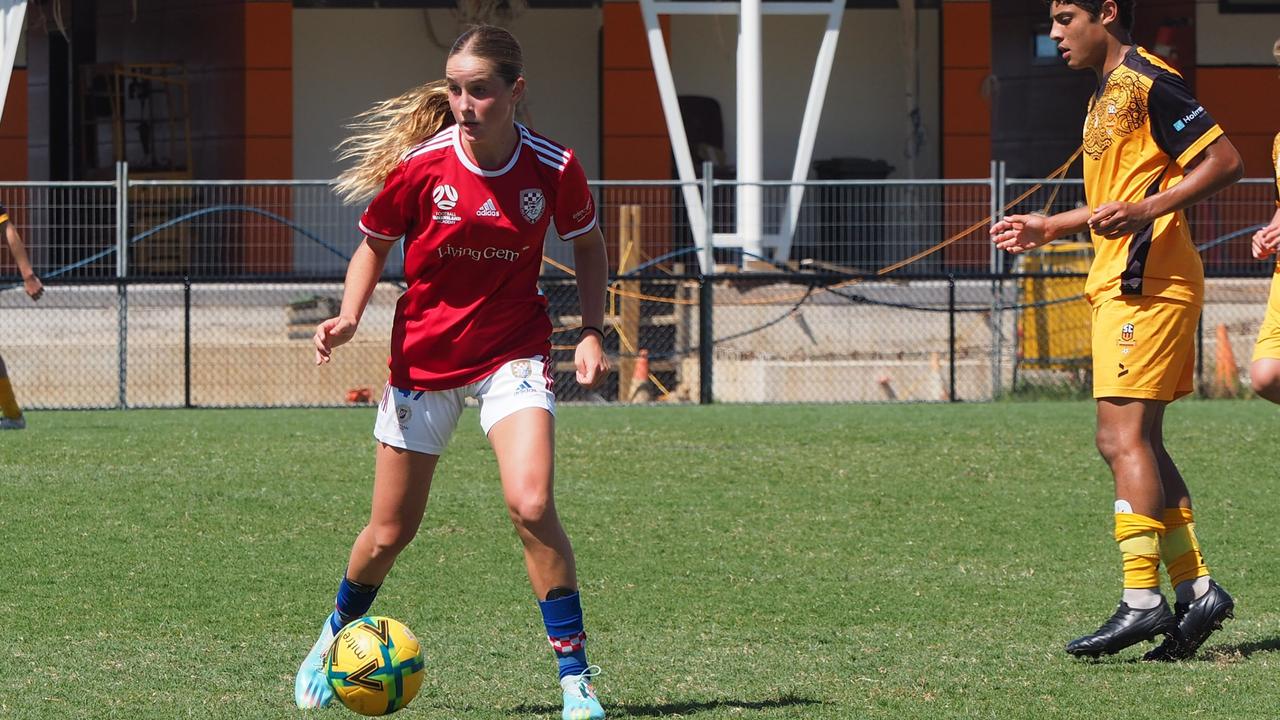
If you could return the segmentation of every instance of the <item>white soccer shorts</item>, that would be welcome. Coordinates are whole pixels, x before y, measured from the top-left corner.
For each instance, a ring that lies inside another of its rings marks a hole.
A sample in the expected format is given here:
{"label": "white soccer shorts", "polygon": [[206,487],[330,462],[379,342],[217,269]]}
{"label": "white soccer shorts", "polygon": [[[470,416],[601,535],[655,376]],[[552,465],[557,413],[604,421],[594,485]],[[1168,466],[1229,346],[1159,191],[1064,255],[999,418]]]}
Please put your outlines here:
{"label": "white soccer shorts", "polygon": [[541,355],[530,358],[510,361],[486,378],[462,387],[441,391],[407,390],[385,385],[375,422],[374,435],[377,440],[390,446],[427,454],[442,455],[457,425],[467,397],[474,397],[479,401],[481,427],[486,435],[498,421],[526,408],[541,408],[555,415],[555,400],[549,366]]}

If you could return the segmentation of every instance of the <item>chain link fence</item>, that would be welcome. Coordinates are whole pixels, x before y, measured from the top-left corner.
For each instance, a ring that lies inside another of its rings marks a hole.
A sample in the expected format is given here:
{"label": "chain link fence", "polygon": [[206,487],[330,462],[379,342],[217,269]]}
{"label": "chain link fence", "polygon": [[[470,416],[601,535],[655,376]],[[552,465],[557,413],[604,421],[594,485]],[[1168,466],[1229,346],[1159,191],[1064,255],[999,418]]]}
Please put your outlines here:
{"label": "chain link fence", "polygon": [[[542,287],[550,308],[556,390],[563,402],[932,402],[1019,397],[1089,396],[1089,310],[1081,295],[1091,252],[1086,238],[1070,238],[1019,258],[992,252],[985,219],[1025,193],[1006,212],[1059,212],[1084,201],[1080,182],[996,178],[971,181],[825,181],[805,184],[800,205],[789,204],[801,188],[775,182],[763,188],[765,232],[788,236],[785,256],[754,257],[727,245],[706,253],[685,204],[688,194],[713,200],[704,210],[715,234],[733,231],[736,185],[726,181],[593,183],[612,267],[605,342],[616,369],[601,388],[586,392],[574,381],[573,344],[580,321],[571,244],[548,239]],[[402,286],[402,257],[394,251],[356,337],[324,367],[314,366],[310,337],[317,322],[336,313],[360,208],[341,205],[326,182],[196,182],[131,180],[122,174],[115,183],[0,183],[0,193],[50,289],[38,304],[26,298],[9,257],[0,254],[0,348],[23,405],[32,408],[320,406],[375,402],[385,378],[392,317]],[[1202,394],[1237,392],[1266,304],[1272,266],[1249,257],[1248,236],[1274,213],[1271,183],[1245,181],[1188,212],[1209,275],[1196,371]],[[702,273],[709,253],[714,272]]]}

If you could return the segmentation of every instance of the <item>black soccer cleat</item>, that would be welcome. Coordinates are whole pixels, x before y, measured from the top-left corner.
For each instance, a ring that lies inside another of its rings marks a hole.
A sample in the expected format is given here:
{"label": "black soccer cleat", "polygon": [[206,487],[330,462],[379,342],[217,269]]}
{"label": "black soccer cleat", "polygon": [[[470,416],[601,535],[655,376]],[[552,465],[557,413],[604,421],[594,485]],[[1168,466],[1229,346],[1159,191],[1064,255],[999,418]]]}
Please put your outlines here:
{"label": "black soccer cleat", "polygon": [[1189,603],[1176,603],[1176,629],[1168,635],[1162,644],[1145,654],[1143,659],[1149,661],[1175,661],[1192,658],[1213,631],[1221,629],[1223,622],[1234,617],[1234,600],[1216,581],[1210,580],[1208,590],[1199,598]]}
{"label": "black soccer cleat", "polygon": [[1118,605],[1116,612],[1094,633],[1074,640],[1066,646],[1066,652],[1074,656],[1095,658],[1104,655],[1113,654],[1144,640],[1153,640],[1156,636],[1173,632],[1177,622],[1164,597],[1156,607],[1148,609],[1135,609],[1122,602]]}

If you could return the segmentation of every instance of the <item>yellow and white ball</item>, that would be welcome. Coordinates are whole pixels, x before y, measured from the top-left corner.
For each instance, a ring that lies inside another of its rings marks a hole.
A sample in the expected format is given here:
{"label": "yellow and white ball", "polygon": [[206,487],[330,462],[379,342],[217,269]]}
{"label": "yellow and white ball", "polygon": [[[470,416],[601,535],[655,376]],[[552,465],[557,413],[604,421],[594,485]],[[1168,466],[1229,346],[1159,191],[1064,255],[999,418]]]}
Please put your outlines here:
{"label": "yellow and white ball", "polygon": [[366,616],[351,622],[337,634],[325,660],[324,670],[337,698],[348,708],[363,715],[374,716],[389,714],[406,706],[417,695],[423,680],[424,661],[418,639],[405,625],[393,619],[380,616]]}

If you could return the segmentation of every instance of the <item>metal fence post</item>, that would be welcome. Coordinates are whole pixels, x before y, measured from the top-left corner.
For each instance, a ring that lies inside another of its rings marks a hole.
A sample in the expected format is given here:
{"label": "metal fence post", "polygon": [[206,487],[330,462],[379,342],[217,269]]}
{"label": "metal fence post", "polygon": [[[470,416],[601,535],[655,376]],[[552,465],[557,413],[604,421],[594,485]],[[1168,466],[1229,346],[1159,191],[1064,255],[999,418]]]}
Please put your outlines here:
{"label": "metal fence post", "polygon": [[703,249],[704,259],[701,264],[702,272],[699,281],[699,404],[710,404],[714,402],[713,385],[713,362],[714,344],[713,329],[715,264],[714,259],[714,188],[713,163],[704,161],[703,173],[704,245]]}
{"label": "metal fence post", "polygon": [[[992,361],[991,400],[999,398],[1002,392],[1002,370],[1003,354],[1002,350],[1003,322],[1003,280],[1001,276],[1004,255],[991,243],[991,256],[990,271],[993,275],[992,286],[992,308],[991,321],[992,343],[991,357]],[[1004,213],[1006,182],[1004,161],[993,160],[991,164],[992,179],[991,208],[991,222],[997,222]]]}
{"label": "metal fence post", "polygon": [[956,287],[954,275],[948,275],[948,282],[949,340],[949,402],[958,402],[956,382]]}
{"label": "metal fence post", "polygon": [[184,360],[184,408],[193,408],[191,400],[191,316],[191,284],[189,276],[184,276]]}
{"label": "metal fence post", "polygon": [[127,290],[128,270],[128,243],[129,237],[128,214],[128,163],[121,161],[116,163],[116,277],[118,312],[118,407],[123,409],[128,406],[127,386],[128,382],[128,294]]}

